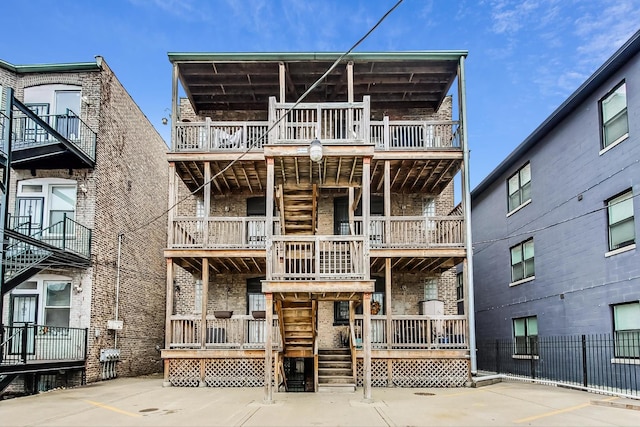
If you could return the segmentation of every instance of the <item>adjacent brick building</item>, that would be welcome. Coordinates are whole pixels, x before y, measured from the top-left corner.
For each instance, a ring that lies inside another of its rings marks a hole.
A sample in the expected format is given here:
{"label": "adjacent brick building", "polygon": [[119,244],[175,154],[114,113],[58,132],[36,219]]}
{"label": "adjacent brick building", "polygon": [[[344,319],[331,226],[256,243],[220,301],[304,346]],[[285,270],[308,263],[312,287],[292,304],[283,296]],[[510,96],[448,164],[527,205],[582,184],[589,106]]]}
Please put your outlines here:
{"label": "adjacent brick building", "polygon": [[[13,121],[11,175],[6,208],[9,215],[5,228],[24,231],[27,223],[32,237],[51,244],[50,236],[62,234],[51,228],[55,224],[67,224],[65,244],[78,240],[78,230],[91,238],[84,243],[87,251],[80,259],[41,263],[40,270],[16,283],[11,274],[17,271],[18,250],[9,251],[5,259],[2,320],[5,337],[18,333],[18,327],[27,324],[39,325],[29,337],[37,347],[47,335],[53,340],[53,330],[59,337],[67,327],[86,331],[87,350],[84,374],[89,382],[109,377],[147,374],[161,370],[159,349],[163,344],[165,290],[163,285],[165,268],[162,252],[166,242],[167,172],[165,156],[167,145],[101,57],[94,62],[84,63],[16,66],[0,61],[0,85],[3,89],[3,100],[11,87],[18,103],[35,113],[39,120],[13,106]],[[27,378],[27,386],[41,389],[78,380],[66,374],[55,377],[43,371]],[[120,350],[111,353],[118,362],[100,362],[101,349]],[[3,353],[2,365],[11,364],[16,347]]]}

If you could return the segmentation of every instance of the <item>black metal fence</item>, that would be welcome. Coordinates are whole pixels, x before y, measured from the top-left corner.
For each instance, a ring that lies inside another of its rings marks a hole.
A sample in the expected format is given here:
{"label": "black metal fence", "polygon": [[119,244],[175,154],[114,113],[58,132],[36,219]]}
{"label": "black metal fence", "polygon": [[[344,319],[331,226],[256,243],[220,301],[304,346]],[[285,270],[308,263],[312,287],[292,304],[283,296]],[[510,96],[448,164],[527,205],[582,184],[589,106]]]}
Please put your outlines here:
{"label": "black metal fence", "polygon": [[504,339],[478,342],[477,361],[479,370],[511,375],[518,377],[545,380],[602,391],[636,396],[640,396],[640,359],[638,355],[640,340],[637,334],[623,338],[608,334],[541,337],[530,338],[529,348],[533,354],[522,354],[521,348],[511,339]]}
{"label": "black metal fence", "polygon": [[17,326],[4,326],[0,351],[0,365],[15,365],[42,362],[67,361],[81,361],[86,359],[87,343],[87,329],[28,324]]}

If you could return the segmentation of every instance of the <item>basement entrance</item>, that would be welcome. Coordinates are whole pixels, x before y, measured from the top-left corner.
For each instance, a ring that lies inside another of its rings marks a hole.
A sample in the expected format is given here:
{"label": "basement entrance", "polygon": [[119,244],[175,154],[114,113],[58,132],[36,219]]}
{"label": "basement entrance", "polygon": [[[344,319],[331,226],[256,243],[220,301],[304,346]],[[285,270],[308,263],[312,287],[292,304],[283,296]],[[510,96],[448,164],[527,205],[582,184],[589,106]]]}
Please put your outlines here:
{"label": "basement entrance", "polygon": [[313,358],[291,357],[285,357],[283,361],[284,390],[288,392],[314,392],[314,371]]}

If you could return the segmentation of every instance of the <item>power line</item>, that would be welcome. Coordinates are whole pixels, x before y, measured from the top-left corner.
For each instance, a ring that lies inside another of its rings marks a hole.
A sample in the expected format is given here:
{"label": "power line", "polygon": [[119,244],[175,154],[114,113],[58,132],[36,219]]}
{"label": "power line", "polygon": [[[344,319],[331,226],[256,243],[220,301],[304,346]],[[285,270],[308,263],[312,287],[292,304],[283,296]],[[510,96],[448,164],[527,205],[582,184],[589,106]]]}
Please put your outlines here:
{"label": "power line", "polygon": [[367,33],[345,52],[339,56],[323,75],[314,82],[298,99],[295,103],[291,106],[262,134],[257,138],[247,143],[247,148],[243,151],[227,165],[205,182],[192,191],[186,196],[179,200],[159,215],[144,223],[138,227],[127,231],[129,234],[145,228],[166,215],[174,208],[202,189],[230,168],[247,154],[257,143],[261,141],[294,109],[332,72],[338,64],[358,46],[404,1],[398,0],[367,32]]}

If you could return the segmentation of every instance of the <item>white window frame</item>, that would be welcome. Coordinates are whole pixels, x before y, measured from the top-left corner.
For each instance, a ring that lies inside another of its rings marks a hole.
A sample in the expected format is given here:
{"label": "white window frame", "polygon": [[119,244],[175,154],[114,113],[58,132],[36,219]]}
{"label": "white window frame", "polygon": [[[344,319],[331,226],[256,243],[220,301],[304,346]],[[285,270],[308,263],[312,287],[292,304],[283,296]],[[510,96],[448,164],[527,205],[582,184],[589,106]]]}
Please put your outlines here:
{"label": "white window frame", "polygon": [[[71,277],[61,275],[45,274],[39,274],[22,283],[36,283],[36,288],[22,289],[18,286],[11,291],[11,295],[22,295],[29,294],[38,295],[38,305],[36,317],[36,324],[45,326],[46,312],[46,308],[52,308],[47,305],[47,284],[52,283],[70,283],[70,297],[69,306],[64,306],[63,308],[69,308],[69,318],[68,327],[75,327],[71,325],[74,296],[74,288],[77,292]],[[61,308],[61,306],[56,306],[56,308]]]}
{"label": "white window frame", "polygon": [[[601,130],[601,153],[604,152],[628,138],[629,133],[629,129],[627,108],[628,108],[626,92],[626,82],[622,81],[598,102],[600,106]],[[624,132],[621,133],[608,141],[607,134],[608,125],[624,121]],[[607,117],[607,105],[613,101],[618,99],[623,101],[623,106],[610,117]]]}
{"label": "white window frame", "polygon": [[[516,284],[531,280],[535,277],[535,252],[534,239],[530,238],[515,245],[510,248],[511,281],[512,284]],[[514,274],[514,267],[522,263],[522,277],[516,277]],[[520,249],[520,260],[514,264],[514,249]],[[531,260],[533,267],[533,271],[527,276],[527,261]],[[525,256],[525,251],[530,247],[531,249],[531,256],[527,258]]]}
{"label": "white window frame", "polygon": [[[538,327],[537,316],[533,315],[534,316],[526,316],[512,319],[513,337],[513,357],[536,357],[539,355],[537,341],[538,343]],[[523,334],[519,333],[516,323],[522,321],[523,325]],[[524,352],[520,351],[523,345],[518,339],[524,339]],[[533,327],[535,321],[535,331],[532,331]]]}
{"label": "white window frame", "polygon": [[[631,189],[628,190],[613,197],[606,202],[607,210],[607,225],[608,245],[609,253],[619,251],[623,251],[626,247],[635,246],[635,223],[633,201],[633,194]],[[628,223],[631,223],[631,230],[633,234],[630,239],[614,244],[612,240],[612,230],[615,228]],[[616,220],[612,224],[612,219],[614,216],[614,210],[618,210],[629,209],[630,206],[630,215],[624,217]]]}
{"label": "white window frame", "polygon": [[625,359],[640,360],[640,301],[631,302],[612,305],[613,317],[614,349],[614,359]]}
{"label": "white window frame", "polygon": [[[50,216],[52,211],[51,206],[53,199],[53,189],[60,187],[73,188],[75,193],[75,201],[72,220],[77,221],[77,204],[78,198],[77,185],[77,181],[68,179],[56,178],[37,178],[22,180],[18,183],[18,190],[16,196],[17,199],[24,198],[43,198],[42,215],[42,228],[44,229],[52,225],[50,220]],[[25,187],[29,187],[41,186],[41,192],[26,191]],[[16,199],[16,211],[19,202]]]}
{"label": "white window frame", "polygon": [[[531,184],[532,180],[531,167],[530,161],[525,164],[507,179],[507,206],[508,216],[527,204],[531,202]],[[513,179],[517,179],[517,189],[514,191],[511,190],[511,183]],[[518,196],[518,203],[512,205],[512,197],[516,195]]]}

